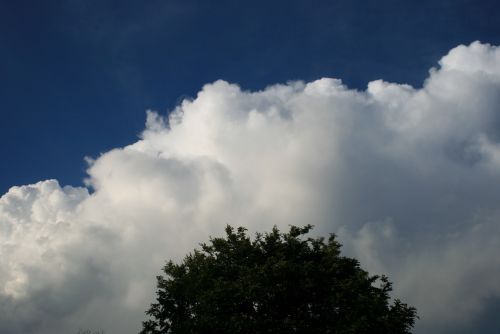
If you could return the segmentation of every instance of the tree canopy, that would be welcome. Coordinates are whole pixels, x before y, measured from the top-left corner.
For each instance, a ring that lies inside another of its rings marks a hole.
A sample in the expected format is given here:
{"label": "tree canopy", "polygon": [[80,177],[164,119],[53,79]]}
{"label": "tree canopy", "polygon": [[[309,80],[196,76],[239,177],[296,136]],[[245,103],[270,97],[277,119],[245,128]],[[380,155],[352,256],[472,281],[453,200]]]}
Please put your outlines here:
{"label": "tree canopy", "polygon": [[201,244],[201,249],[188,254],[179,265],[169,261],[163,269],[165,275],[157,277],[157,300],[146,313],[150,318],[143,323],[141,334],[171,333],[175,334],[296,333],[374,333],[397,334],[410,333],[416,318],[416,310],[397,299],[391,302],[390,292],[393,288],[386,276],[371,275],[362,269],[356,259],[340,256],[340,246],[332,233],[326,242],[324,238],[304,238],[313,226],[301,227],[292,226],[288,233],[281,233],[275,226],[270,233],[258,234],[253,240],[248,236],[246,228],[235,229],[227,225],[225,238],[210,238],[209,244]]}

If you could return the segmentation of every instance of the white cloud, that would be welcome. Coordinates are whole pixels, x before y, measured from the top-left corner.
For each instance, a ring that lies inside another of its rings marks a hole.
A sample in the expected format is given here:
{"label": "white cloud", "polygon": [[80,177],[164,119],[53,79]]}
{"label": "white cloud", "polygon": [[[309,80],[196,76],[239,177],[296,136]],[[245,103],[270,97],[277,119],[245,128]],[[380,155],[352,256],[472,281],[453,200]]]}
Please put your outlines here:
{"label": "white cloud", "polygon": [[308,83],[298,82],[272,86],[258,92],[242,91],[238,86],[220,81],[205,86],[193,100],[185,100],[166,118],[149,111],[144,132],[135,144],[108,152],[90,162],[87,183],[94,190],[90,195],[86,188],[61,187],[54,179],[11,189],[0,200],[0,332],[19,333],[76,332],[80,327],[103,328],[109,333],[136,333],[154,293],[154,278],[167,258],[178,259],[210,235],[220,235],[225,223],[248,226],[251,231],[266,230],[275,224],[285,229],[288,224],[315,224],[317,233],[338,232],[347,253],[358,257],[370,271],[386,273],[395,281],[396,295],[418,307],[422,318],[417,329],[419,333],[438,333],[474,320],[492,298],[500,298],[500,262],[496,253],[500,242],[500,112],[500,49],[477,42],[451,50],[432,71],[421,89],[377,80],[369,83],[366,91],[356,91],[343,86],[340,80],[327,78]]}

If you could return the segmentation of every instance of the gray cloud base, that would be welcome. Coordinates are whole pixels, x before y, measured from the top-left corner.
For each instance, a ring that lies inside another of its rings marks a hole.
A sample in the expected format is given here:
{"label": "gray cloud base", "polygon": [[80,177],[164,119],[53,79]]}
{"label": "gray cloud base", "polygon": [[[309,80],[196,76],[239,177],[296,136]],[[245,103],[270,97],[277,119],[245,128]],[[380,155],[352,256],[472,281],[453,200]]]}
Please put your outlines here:
{"label": "gray cloud base", "polygon": [[489,312],[500,296],[500,259],[497,254],[500,241],[500,48],[476,42],[452,49],[431,72],[421,89],[377,80],[369,83],[366,91],[350,90],[337,79],[322,79],[310,83],[296,82],[272,86],[257,92],[242,91],[238,86],[221,81],[206,85],[193,100],[184,100],[167,118],[150,111],[142,137],[132,145],[112,150],[89,162],[87,188],[61,186],[54,179],[12,188],[0,198],[0,333],[70,333],[82,328],[104,329],[108,333],[137,333],[145,310],[154,297],[154,278],[167,258],[179,259],[210,235],[220,235],[225,224],[244,225],[252,231],[310,223],[316,226],[315,234],[337,233],[347,253],[360,259],[363,266],[373,272],[387,273],[395,283],[395,294],[419,309],[418,333],[439,333],[472,326]]}

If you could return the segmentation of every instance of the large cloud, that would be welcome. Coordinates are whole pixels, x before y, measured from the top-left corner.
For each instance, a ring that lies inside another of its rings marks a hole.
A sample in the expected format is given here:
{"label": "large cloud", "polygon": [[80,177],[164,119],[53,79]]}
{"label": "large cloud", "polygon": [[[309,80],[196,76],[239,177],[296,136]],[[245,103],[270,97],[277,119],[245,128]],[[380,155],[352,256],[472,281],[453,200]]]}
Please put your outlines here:
{"label": "large cloud", "polygon": [[89,163],[87,188],[61,187],[55,179],[10,189],[0,200],[0,333],[72,333],[83,327],[102,328],[108,333],[137,333],[144,311],[153,300],[155,276],[167,258],[178,259],[210,235],[220,235],[225,223],[247,226],[251,231],[266,230],[275,224],[285,229],[288,224],[315,224],[317,233],[338,232],[347,253],[356,257],[372,272],[388,273],[395,284],[395,294],[419,309],[418,333],[441,333],[467,327],[499,303],[500,260],[498,253],[500,234],[500,49],[477,42],[451,50],[430,73],[422,88],[379,81],[370,82],[366,91],[349,90],[339,80],[326,78],[309,83],[297,82],[272,86],[257,92],[242,91],[238,86],[221,81],[204,86],[195,99],[183,101],[167,118],[149,111],[145,130],[137,143],[105,153]]}

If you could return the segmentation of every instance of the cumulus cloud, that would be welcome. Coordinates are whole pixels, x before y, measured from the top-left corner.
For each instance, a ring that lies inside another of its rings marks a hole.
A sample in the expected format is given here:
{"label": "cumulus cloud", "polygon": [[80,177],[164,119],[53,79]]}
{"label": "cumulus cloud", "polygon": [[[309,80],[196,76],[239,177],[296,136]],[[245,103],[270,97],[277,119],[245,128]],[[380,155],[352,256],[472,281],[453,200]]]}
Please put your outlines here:
{"label": "cumulus cloud", "polygon": [[395,294],[419,309],[418,333],[440,333],[472,323],[500,298],[500,261],[497,253],[500,240],[500,48],[476,42],[452,49],[429,74],[421,89],[379,80],[370,82],[365,92],[349,89],[340,80],[325,78],[310,83],[298,82],[271,86],[256,92],[243,91],[236,85],[221,81],[204,86],[193,100],[185,100],[165,117],[148,111],[145,130],[137,143],[105,153],[89,162],[87,187],[61,187],[55,179],[10,189],[0,200],[0,333],[69,333],[85,327],[105,329],[109,333],[137,333],[144,312],[154,295],[154,278],[167,258],[179,259],[210,235],[220,235],[225,224],[244,225],[252,231],[268,230],[272,226],[315,224],[317,234],[337,232],[348,254],[355,256],[372,272],[387,273],[395,283]]}

